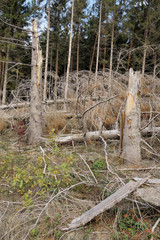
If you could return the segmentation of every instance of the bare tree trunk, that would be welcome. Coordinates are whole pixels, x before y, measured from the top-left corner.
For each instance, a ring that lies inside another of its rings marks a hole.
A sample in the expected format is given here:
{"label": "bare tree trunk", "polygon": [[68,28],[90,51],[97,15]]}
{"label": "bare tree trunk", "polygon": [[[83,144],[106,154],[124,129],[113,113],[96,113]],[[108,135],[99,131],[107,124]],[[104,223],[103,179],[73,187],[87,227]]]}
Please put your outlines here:
{"label": "bare tree trunk", "polygon": [[58,68],[59,54],[59,39],[57,43],[56,58],[56,72],[55,81],[54,92],[54,96],[56,100],[57,98],[57,89],[58,75]]}
{"label": "bare tree trunk", "polygon": [[102,0],[101,0],[100,5],[100,11],[99,22],[98,37],[97,53],[96,62],[95,78],[95,81],[97,81],[98,67],[99,59],[99,55],[100,43],[101,29],[101,23],[102,9]]}
{"label": "bare tree trunk", "polygon": [[70,66],[71,57],[72,41],[72,37],[73,27],[73,23],[74,7],[74,0],[72,0],[72,6],[71,21],[70,36],[69,51],[68,58],[67,73],[66,79],[65,90],[64,97],[65,101],[67,99],[68,89],[69,76]]}
{"label": "bare tree trunk", "polygon": [[112,89],[112,84],[113,86],[112,79],[112,71],[113,57],[113,49],[114,35],[114,19],[113,17],[112,29],[111,42],[111,46],[110,61],[109,75],[108,86],[108,91],[109,97],[111,95]]}
{"label": "bare tree trunk", "polygon": [[142,77],[144,77],[145,69],[146,60],[147,50],[147,32],[145,35],[145,39],[144,48],[143,57],[142,70]]}
{"label": "bare tree trunk", "polygon": [[129,71],[130,62],[131,56],[132,47],[133,43],[133,37],[131,40],[129,52],[128,58],[127,71]]}
{"label": "bare tree trunk", "polygon": [[30,116],[28,134],[28,141],[31,145],[31,143],[36,143],[40,142],[40,139],[42,135],[42,60],[43,62],[42,55],[42,51],[40,48],[38,35],[37,30],[37,24],[35,18],[32,23],[32,63],[31,80],[30,97],[31,95],[30,108]]}
{"label": "bare tree trunk", "polygon": [[0,98],[0,102],[2,102],[3,91],[2,93],[3,88],[4,74],[5,68],[5,64],[3,61],[2,65],[2,69],[1,78],[1,83],[0,92],[1,90]]}
{"label": "bare tree trunk", "polygon": [[71,58],[71,64],[70,71],[72,74],[73,70],[74,66],[73,68],[74,62],[74,56],[75,50],[74,52],[75,44],[75,34],[73,37],[72,45]]}
{"label": "bare tree trunk", "polygon": [[147,51],[147,47],[148,33],[150,22],[150,11],[149,13],[150,9],[150,2],[151,4],[150,0],[148,2],[147,8],[146,25],[144,35],[144,49],[143,56],[142,71],[142,77],[144,77],[145,69],[146,59]]}
{"label": "bare tree trunk", "polygon": [[43,101],[45,101],[47,96],[47,76],[48,66],[48,62],[49,46],[49,42],[50,26],[50,0],[48,0],[48,21],[47,34],[47,38],[46,49],[46,53],[45,66],[44,81],[43,96]]}
{"label": "bare tree trunk", "polygon": [[92,68],[93,64],[93,61],[95,53],[96,46],[98,35],[96,35],[96,37],[94,45],[92,54],[90,64],[89,71],[89,75],[91,75]]}
{"label": "bare tree trunk", "polygon": [[157,60],[157,56],[155,51],[154,53],[154,61],[153,59],[154,63],[153,76],[153,92],[155,92],[156,88],[156,74]]}
{"label": "bare tree trunk", "polygon": [[108,23],[108,15],[107,13],[105,19],[106,17],[106,27],[105,32],[106,30],[105,34],[104,47],[104,55],[103,68],[103,76],[105,72],[105,68],[106,62],[105,64],[106,59],[106,55],[107,49],[106,44],[107,46],[108,33],[107,29]]}
{"label": "bare tree trunk", "polygon": [[78,24],[77,38],[77,72],[76,87],[76,95],[78,98],[79,84],[79,75],[78,77],[79,71],[79,26]]}
{"label": "bare tree trunk", "polygon": [[3,91],[2,104],[5,104],[6,102],[6,94],[7,82],[8,70],[8,66],[9,52],[9,46],[7,46],[6,60],[5,71],[4,79],[3,86]]}
{"label": "bare tree trunk", "polygon": [[129,78],[128,95],[126,104],[125,109],[125,114],[123,136],[123,148],[122,157],[129,162],[133,164],[139,164],[141,159],[140,142],[141,138],[140,129],[140,124],[141,118],[140,114],[139,93],[139,88],[141,76],[137,71],[134,75],[133,69],[130,69],[129,74]]}
{"label": "bare tree trunk", "polygon": [[106,48],[107,40],[107,35],[105,38],[105,42],[104,45],[105,43],[104,50],[104,55],[103,68],[103,76],[105,72],[105,67],[106,63],[105,65],[106,58],[107,46]]}

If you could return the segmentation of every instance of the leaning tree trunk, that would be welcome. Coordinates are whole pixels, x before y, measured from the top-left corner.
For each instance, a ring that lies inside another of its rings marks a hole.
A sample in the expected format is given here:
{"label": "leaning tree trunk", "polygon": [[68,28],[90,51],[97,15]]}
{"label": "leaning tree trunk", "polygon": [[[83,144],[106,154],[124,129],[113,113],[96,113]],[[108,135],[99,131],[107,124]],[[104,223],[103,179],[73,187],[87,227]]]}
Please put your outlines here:
{"label": "leaning tree trunk", "polygon": [[141,75],[137,71],[134,75],[133,69],[130,69],[129,76],[129,80],[128,93],[127,100],[125,108],[125,114],[123,136],[123,144],[122,157],[129,162],[133,164],[139,164],[141,159],[140,142],[141,138],[140,129],[140,120],[141,122],[140,115],[139,92],[139,90]]}
{"label": "leaning tree trunk", "polygon": [[32,25],[33,23],[32,34],[32,64],[31,79],[30,98],[31,96],[30,107],[30,116],[28,134],[28,141],[31,145],[31,143],[36,143],[40,142],[40,139],[42,135],[42,60],[43,62],[42,55],[42,51],[40,48],[38,35],[37,30],[37,24],[35,19],[34,19]]}

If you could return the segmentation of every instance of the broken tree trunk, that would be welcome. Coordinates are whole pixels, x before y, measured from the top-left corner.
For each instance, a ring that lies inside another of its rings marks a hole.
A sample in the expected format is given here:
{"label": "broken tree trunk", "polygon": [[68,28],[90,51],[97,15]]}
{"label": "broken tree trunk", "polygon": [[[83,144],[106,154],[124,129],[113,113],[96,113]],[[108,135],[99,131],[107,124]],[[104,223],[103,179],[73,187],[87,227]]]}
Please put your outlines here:
{"label": "broken tree trunk", "polygon": [[137,72],[134,75],[133,69],[130,69],[129,76],[129,80],[128,93],[127,100],[125,108],[125,118],[124,123],[123,138],[123,142],[122,157],[129,162],[133,163],[134,164],[139,164],[141,159],[140,140],[141,142],[140,125],[140,121],[141,116],[140,111],[139,96],[139,87],[141,75]]}
{"label": "broken tree trunk", "polygon": [[90,221],[95,217],[106,210],[110,209],[111,208],[123,199],[125,198],[136,189],[143,184],[149,179],[147,178],[145,178],[138,181],[131,181],[129,182],[125,185],[118,189],[115,193],[110,196],[94,207],[92,208],[88,211],[84,213],[79,217],[78,217],[71,222],[71,224],[69,224],[69,228],[62,230],[68,230],[77,228],[84,225]]}
{"label": "broken tree trunk", "polygon": [[39,40],[37,30],[37,24],[35,18],[32,23],[33,28],[32,39],[32,63],[31,80],[30,97],[31,95],[30,108],[30,116],[28,134],[28,141],[30,144],[33,143],[37,143],[39,142],[42,135],[42,62],[43,60],[42,55],[42,51],[40,48]]}

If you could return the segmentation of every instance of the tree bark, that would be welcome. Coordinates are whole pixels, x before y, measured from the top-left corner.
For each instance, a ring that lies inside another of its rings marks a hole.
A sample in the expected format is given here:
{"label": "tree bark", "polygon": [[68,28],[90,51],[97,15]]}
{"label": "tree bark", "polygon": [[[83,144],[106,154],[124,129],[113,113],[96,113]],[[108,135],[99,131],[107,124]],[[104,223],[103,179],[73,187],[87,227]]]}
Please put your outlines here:
{"label": "tree bark", "polygon": [[111,46],[110,61],[109,75],[108,86],[108,91],[109,97],[111,95],[112,89],[112,84],[113,86],[112,79],[112,71],[113,57],[113,49],[114,35],[114,18],[113,20],[112,27],[111,42]]}
{"label": "tree bark", "polygon": [[32,23],[32,62],[31,79],[31,83],[30,94],[31,98],[30,105],[30,116],[28,134],[28,140],[29,144],[33,143],[37,143],[40,142],[42,134],[42,90],[41,92],[42,86],[42,60],[43,62],[42,55],[42,51],[40,48],[38,35],[37,30],[37,24],[35,18]]}
{"label": "tree bark", "polygon": [[144,48],[143,57],[142,70],[142,77],[144,77],[145,69],[146,58],[147,52],[147,33],[146,31],[145,38]]}
{"label": "tree bark", "polygon": [[77,70],[76,85],[76,95],[78,98],[79,84],[79,75],[78,77],[79,71],[79,26],[78,24],[77,37]]}
{"label": "tree bark", "polygon": [[133,37],[131,40],[129,52],[128,58],[127,71],[129,71],[130,62],[131,56],[132,47],[133,43]]}
{"label": "tree bark", "polygon": [[108,23],[108,14],[106,14],[106,25],[105,34],[104,47],[104,55],[103,68],[103,76],[105,72],[105,68],[106,62],[105,64],[106,59],[107,47],[106,48],[108,36],[107,32],[108,33],[107,29]]}
{"label": "tree bark", "polygon": [[96,35],[95,44],[94,42],[93,50],[90,63],[89,70],[89,77],[91,74],[93,63],[94,58],[96,47],[96,46],[98,35]]}
{"label": "tree bark", "polygon": [[101,29],[101,23],[102,9],[102,0],[101,0],[100,5],[100,9],[99,22],[98,37],[97,53],[96,62],[95,78],[95,83],[97,81],[98,69],[99,59],[99,55],[100,43]]}
{"label": "tree bark", "polygon": [[72,41],[73,24],[74,6],[74,0],[72,0],[72,6],[71,21],[70,35],[69,50],[68,58],[67,73],[66,79],[65,90],[64,97],[65,101],[67,99],[68,89],[69,75],[70,67],[71,57]]}
{"label": "tree bark", "polygon": [[134,75],[133,69],[130,69],[129,74],[129,80],[128,93],[127,100],[125,108],[125,115],[124,126],[123,135],[124,133],[123,140],[123,148],[122,157],[129,162],[133,164],[139,164],[141,160],[141,156],[140,143],[141,139],[140,128],[140,121],[141,117],[140,114],[139,93],[139,88],[141,76],[137,71]]}
{"label": "tree bark", "polygon": [[57,42],[56,58],[56,70],[55,81],[54,92],[54,96],[56,100],[57,98],[57,89],[58,75],[58,69],[59,55],[59,38]]}
{"label": "tree bark", "polygon": [[47,79],[48,63],[49,47],[49,43],[50,27],[50,0],[48,0],[48,21],[47,34],[47,38],[46,49],[46,53],[45,66],[44,81],[43,97],[43,101],[45,101],[47,97]]}
{"label": "tree bark", "polygon": [[9,52],[9,46],[7,46],[6,60],[5,71],[4,78],[3,87],[3,91],[2,104],[5,104],[6,102],[6,94],[7,82],[8,70],[8,66]]}

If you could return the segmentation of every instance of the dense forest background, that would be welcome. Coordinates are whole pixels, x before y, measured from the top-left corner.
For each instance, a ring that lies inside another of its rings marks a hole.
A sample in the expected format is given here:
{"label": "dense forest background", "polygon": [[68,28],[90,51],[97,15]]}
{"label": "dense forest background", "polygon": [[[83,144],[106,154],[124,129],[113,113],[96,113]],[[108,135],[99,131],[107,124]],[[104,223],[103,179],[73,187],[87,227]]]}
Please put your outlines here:
{"label": "dense forest background", "polygon": [[[49,6],[50,4],[50,35],[49,42],[48,71],[55,72],[59,77],[66,73],[68,58],[71,17],[71,1],[63,0],[49,1],[45,1],[5,0],[1,0],[0,5],[0,90],[2,93],[6,73],[7,75],[7,96],[10,96],[10,91],[15,90],[20,82],[30,80],[31,48],[31,23],[34,17],[38,19],[40,30],[38,34],[40,38],[40,42],[45,63],[45,57],[47,33],[47,19]],[[159,76],[160,36],[160,2],[157,0],[131,0],[127,1],[123,0],[102,0],[100,45],[99,52],[99,70],[108,71],[112,66],[112,70],[124,73],[131,67],[134,69],[150,75]],[[96,55],[98,40],[98,36],[100,12],[100,1],[96,1],[92,4],[91,2],[84,0],[75,0],[74,5],[74,12],[70,72],[77,70],[89,70],[94,72],[96,67]],[[19,27],[15,29],[12,25]]]}

